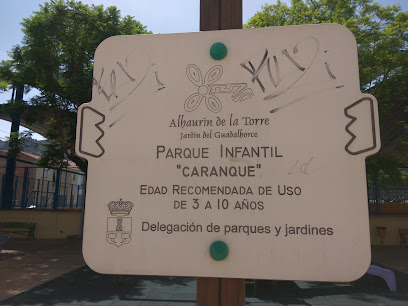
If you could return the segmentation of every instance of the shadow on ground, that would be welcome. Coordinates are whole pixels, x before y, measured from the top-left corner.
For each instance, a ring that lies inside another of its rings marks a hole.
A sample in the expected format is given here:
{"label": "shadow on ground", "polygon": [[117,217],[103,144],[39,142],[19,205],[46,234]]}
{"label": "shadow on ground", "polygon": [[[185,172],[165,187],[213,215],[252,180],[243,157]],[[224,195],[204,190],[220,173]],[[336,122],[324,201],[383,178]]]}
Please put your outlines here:
{"label": "shadow on ground", "polygon": [[88,305],[96,304],[101,305],[115,304],[120,305],[128,304],[126,302],[145,301],[152,301],[173,302],[177,304],[189,302],[195,304],[195,279],[191,278],[169,277],[135,276],[121,276],[118,282],[112,275],[98,274],[87,267],[83,267],[72,272],[38,286],[32,289],[0,302],[0,305]]}
{"label": "shadow on ground", "polygon": [[[195,278],[173,277],[137,276],[121,276],[119,281],[112,276],[99,274],[85,266],[72,272],[3,301],[0,305],[136,305],[195,305],[196,283]],[[262,304],[275,305],[371,305],[379,304],[386,305],[393,304],[408,305],[408,275],[400,272],[395,272],[399,292],[390,292],[384,280],[378,277],[366,274],[360,279],[351,283],[337,283],[286,281],[278,281],[275,291],[271,281],[247,282],[247,305],[258,305]]]}
{"label": "shadow on ground", "polygon": [[[316,282],[288,281],[278,281],[274,288],[272,281],[261,280],[248,286],[246,290],[246,295],[256,297],[264,302],[273,303],[277,305],[333,305],[331,304],[340,305],[343,299],[345,305],[363,305],[361,304],[374,305],[379,304],[384,305],[388,305],[396,303],[403,305],[408,305],[408,275],[400,272],[395,272],[397,287],[397,292],[390,292],[386,283],[382,278],[367,274],[358,280],[350,283]],[[320,302],[314,303],[310,301],[317,302],[317,296]]]}

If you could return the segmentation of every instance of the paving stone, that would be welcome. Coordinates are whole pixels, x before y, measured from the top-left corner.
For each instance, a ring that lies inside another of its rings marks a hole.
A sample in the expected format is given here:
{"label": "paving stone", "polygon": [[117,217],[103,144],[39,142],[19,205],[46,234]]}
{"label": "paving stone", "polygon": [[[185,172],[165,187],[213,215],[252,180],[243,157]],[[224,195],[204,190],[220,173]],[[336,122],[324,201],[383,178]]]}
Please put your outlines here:
{"label": "paving stone", "polygon": [[[82,305],[91,306],[96,305],[105,306],[118,305],[123,306],[130,305],[134,306],[147,305],[152,306],[173,305],[195,305],[196,291],[196,279],[189,277],[129,276],[121,276],[117,283],[112,275],[99,274],[85,266],[63,275],[58,274],[64,267],[59,267],[63,259],[68,261],[70,269],[76,264],[81,264],[80,243],[54,242],[41,242],[36,246],[23,242],[23,248],[14,251],[15,257],[10,257],[11,252],[0,261],[0,273],[5,276],[0,283],[0,293],[5,291],[17,293],[21,293],[4,300],[0,301],[0,305],[21,306],[66,305],[71,306]],[[390,292],[384,280],[376,276],[366,274],[359,280],[349,283],[277,281],[277,290],[273,291],[270,281],[258,281],[248,288],[247,294],[257,294],[253,297],[249,296],[245,299],[247,305],[355,305],[408,305],[408,276],[405,269],[400,268],[408,265],[408,248],[391,248],[399,255],[393,256],[390,248],[375,248],[373,258],[377,260],[375,264],[392,269],[395,273],[398,292]],[[46,278],[39,277],[37,282],[33,282],[32,289],[21,292],[20,284],[24,284],[24,280],[36,280],[40,274]],[[19,261],[29,278],[13,281],[13,277],[19,273]],[[49,278],[50,275],[58,275],[53,277]],[[392,267],[387,266],[388,261]]]}

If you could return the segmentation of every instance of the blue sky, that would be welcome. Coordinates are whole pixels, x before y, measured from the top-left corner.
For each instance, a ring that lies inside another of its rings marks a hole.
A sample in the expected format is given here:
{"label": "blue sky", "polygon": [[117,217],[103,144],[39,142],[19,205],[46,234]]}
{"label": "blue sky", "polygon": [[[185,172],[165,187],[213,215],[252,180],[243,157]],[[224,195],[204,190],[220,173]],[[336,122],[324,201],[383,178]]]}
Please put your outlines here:
{"label": "blue sky", "polygon": [[[133,16],[154,33],[165,33],[194,32],[199,31],[199,8],[200,0],[127,0],[82,0],[83,3],[90,4],[101,4],[105,6],[109,6],[113,5],[120,9],[122,16],[127,15]],[[39,9],[39,5],[45,2],[45,0],[0,0],[0,25],[2,29],[2,39],[0,39],[0,60],[8,59],[7,53],[15,44],[20,44],[23,37],[20,23],[23,18],[30,17],[33,13]],[[247,22],[266,2],[271,4],[276,2],[276,0],[243,0],[243,23]],[[408,11],[408,0],[376,0],[381,4],[386,5],[397,4],[399,3],[404,11]],[[0,139],[4,139],[7,135],[11,125],[6,121],[0,120]],[[0,93],[0,103],[5,103],[10,97],[10,93]],[[35,135],[35,138],[42,139],[39,135]],[[290,2],[289,0],[283,1]]]}

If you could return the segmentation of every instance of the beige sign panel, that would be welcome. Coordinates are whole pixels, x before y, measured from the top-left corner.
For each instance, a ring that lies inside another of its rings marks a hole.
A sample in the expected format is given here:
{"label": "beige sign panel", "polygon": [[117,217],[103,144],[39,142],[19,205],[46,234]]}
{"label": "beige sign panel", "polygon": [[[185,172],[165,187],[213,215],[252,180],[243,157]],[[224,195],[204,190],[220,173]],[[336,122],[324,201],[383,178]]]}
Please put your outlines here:
{"label": "beige sign panel", "polygon": [[[380,143],[376,98],[360,93],[356,40],[347,29],[338,25],[313,25],[162,35],[121,36],[108,38],[96,49],[92,101],[81,106],[78,112],[77,141],[76,146],[77,154],[89,161],[83,247],[84,258],[91,268],[100,273],[330,281],[351,281],[365,274],[370,262],[370,247],[365,168],[365,158],[379,150]],[[219,52],[211,53],[210,49],[216,42]]]}

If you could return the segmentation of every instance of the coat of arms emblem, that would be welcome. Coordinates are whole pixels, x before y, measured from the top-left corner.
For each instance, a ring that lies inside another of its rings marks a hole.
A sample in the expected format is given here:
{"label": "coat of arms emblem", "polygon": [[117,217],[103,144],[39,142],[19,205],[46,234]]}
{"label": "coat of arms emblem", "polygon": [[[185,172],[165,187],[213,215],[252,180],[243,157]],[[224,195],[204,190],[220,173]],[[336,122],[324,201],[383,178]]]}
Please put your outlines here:
{"label": "coat of arms emblem", "polygon": [[120,201],[113,201],[108,204],[108,206],[110,213],[113,217],[108,217],[107,220],[107,236],[106,236],[108,243],[113,244],[119,247],[130,242],[131,238],[132,226],[132,218],[128,217],[134,205],[131,201],[124,201],[123,202],[121,198]]}

